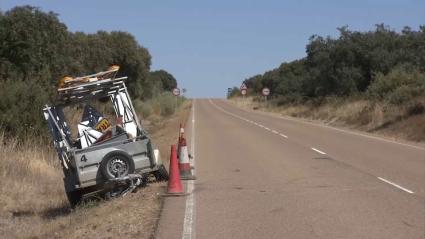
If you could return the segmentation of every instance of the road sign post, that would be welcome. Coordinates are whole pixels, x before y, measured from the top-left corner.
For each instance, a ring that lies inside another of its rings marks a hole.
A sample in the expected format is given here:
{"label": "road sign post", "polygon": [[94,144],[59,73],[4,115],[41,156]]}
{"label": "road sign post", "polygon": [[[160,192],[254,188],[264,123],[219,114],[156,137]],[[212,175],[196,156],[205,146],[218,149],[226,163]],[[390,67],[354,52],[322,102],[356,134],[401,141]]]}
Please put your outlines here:
{"label": "road sign post", "polygon": [[242,83],[240,87],[240,91],[243,97],[244,100],[245,98],[246,93],[247,95],[247,87],[245,83]]}
{"label": "road sign post", "polygon": [[265,107],[267,107],[267,98],[270,93],[270,89],[266,87],[262,89],[262,94],[264,97],[265,103]]}
{"label": "road sign post", "polygon": [[232,88],[228,88],[227,95],[227,99],[229,99],[231,95],[232,91]]}
{"label": "road sign post", "polygon": [[178,101],[178,97],[180,94],[180,89],[178,88],[174,88],[172,91],[172,93],[175,97],[175,113],[177,110],[178,103],[177,99]]}
{"label": "road sign post", "polygon": [[246,95],[247,91],[248,90],[244,89],[240,91],[242,92],[241,93],[243,97]]}

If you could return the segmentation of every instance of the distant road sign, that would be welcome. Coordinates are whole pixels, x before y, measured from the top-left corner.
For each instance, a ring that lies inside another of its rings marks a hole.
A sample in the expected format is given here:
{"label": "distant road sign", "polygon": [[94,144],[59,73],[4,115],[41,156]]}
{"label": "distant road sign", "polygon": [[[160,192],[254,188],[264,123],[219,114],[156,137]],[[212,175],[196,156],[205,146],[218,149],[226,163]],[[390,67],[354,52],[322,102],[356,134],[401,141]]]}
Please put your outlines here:
{"label": "distant road sign", "polygon": [[173,95],[175,96],[179,96],[180,94],[180,89],[178,88],[174,88],[172,91]]}
{"label": "distant road sign", "polygon": [[242,95],[246,95],[247,91],[246,89],[242,89],[241,92]]}
{"label": "distant road sign", "polygon": [[262,93],[264,96],[268,96],[270,93],[270,89],[268,88],[264,88],[262,89]]}
{"label": "distant road sign", "polygon": [[247,87],[245,83],[242,83],[240,87],[241,92],[243,90],[247,90]]}

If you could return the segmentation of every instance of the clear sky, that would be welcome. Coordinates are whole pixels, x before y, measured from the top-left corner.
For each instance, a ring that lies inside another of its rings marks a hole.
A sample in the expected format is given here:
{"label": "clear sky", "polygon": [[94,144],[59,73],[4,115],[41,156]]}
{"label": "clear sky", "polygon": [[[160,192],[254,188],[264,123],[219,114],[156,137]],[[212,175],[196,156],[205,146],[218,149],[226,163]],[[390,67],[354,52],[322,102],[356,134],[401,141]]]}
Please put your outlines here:
{"label": "clear sky", "polygon": [[239,86],[243,79],[276,67],[283,62],[305,57],[305,46],[312,34],[337,36],[337,27],[348,25],[351,30],[371,31],[376,23],[384,23],[397,31],[406,25],[418,30],[419,25],[425,25],[425,0],[353,0],[349,1],[339,0],[299,0],[287,1],[214,0],[210,1],[190,0],[135,0],[131,1],[117,0],[112,1],[78,0],[67,1],[43,0],[0,0],[0,9],[4,11],[18,5],[27,4],[40,7],[43,11],[53,11],[59,14],[60,20],[66,24],[71,31],[95,32],[99,30],[118,30],[127,31],[134,35],[140,44],[149,49],[152,56],[152,69],[165,69],[174,75],[179,83],[179,88],[188,88],[188,95],[194,97],[224,97],[228,87]]}

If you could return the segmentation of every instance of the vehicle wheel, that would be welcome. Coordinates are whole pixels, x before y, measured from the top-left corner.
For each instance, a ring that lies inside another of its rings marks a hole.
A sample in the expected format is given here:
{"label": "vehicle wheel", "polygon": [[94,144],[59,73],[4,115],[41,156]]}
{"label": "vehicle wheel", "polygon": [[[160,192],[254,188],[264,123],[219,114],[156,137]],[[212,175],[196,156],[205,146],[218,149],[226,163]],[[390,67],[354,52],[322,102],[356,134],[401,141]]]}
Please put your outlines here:
{"label": "vehicle wheel", "polygon": [[133,160],[126,155],[125,155],[121,153],[112,153],[114,154],[109,154],[105,156],[100,165],[100,169],[103,176],[107,179],[112,179],[116,178],[123,177],[129,174],[134,173],[135,168]]}
{"label": "vehicle wheel", "polygon": [[74,191],[66,192],[67,197],[70,204],[72,208],[75,208],[82,200],[82,193],[80,191],[76,190]]}
{"label": "vehicle wheel", "polygon": [[160,165],[158,170],[153,173],[157,181],[168,181],[169,179],[169,175],[164,165]]}

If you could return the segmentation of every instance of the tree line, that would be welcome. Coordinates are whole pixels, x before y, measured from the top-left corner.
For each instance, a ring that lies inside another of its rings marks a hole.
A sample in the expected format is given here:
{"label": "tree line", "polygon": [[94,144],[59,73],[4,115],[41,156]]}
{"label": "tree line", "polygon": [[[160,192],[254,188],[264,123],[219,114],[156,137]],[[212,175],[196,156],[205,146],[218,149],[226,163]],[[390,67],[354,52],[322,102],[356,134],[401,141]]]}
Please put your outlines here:
{"label": "tree line", "polygon": [[[376,101],[383,101],[391,104],[400,105],[425,96],[425,26],[419,26],[418,31],[406,26],[400,33],[383,24],[378,24],[374,30],[365,32],[352,31],[346,26],[337,29],[340,35],[336,38],[314,35],[309,38],[309,42],[306,47],[306,57],[290,62],[283,63],[277,68],[258,75],[253,76],[243,81],[254,94],[260,94],[262,88],[267,87],[271,89],[271,95],[281,104],[296,102],[300,103],[313,100],[319,102],[327,97],[338,97],[361,96]],[[231,95],[237,95],[236,88]]]}
{"label": "tree line", "polygon": [[121,31],[99,31],[95,33],[70,32],[65,24],[59,21],[58,14],[51,12],[43,12],[39,8],[31,6],[19,6],[5,12],[0,12],[0,131],[13,136],[22,136],[36,134],[42,134],[46,131],[41,112],[43,104],[54,101],[57,84],[58,80],[65,76],[79,76],[105,70],[108,66],[115,64],[120,66],[119,74],[130,77],[127,83],[130,94],[134,97],[145,100],[151,98],[164,91],[168,91],[177,86],[177,81],[172,75],[163,70],[150,72],[151,56],[148,50],[137,42],[134,36],[129,33]]}

